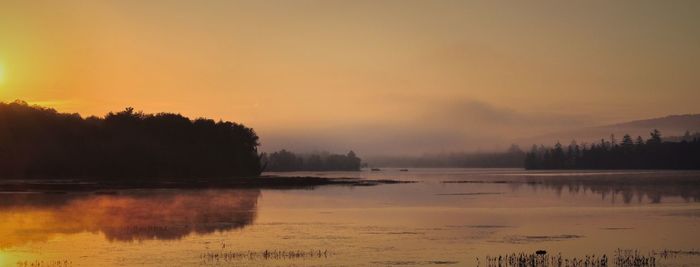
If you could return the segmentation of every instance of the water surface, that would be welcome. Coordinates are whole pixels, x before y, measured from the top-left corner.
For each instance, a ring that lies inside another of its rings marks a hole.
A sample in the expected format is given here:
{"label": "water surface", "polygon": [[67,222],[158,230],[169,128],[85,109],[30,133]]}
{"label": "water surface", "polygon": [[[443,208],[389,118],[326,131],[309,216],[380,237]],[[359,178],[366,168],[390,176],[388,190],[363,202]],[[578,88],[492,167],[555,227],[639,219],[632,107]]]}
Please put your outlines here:
{"label": "water surface", "polygon": [[410,180],[418,183],[369,186],[323,186],[310,189],[280,190],[130,190],[105,193],[26,194],[0,193],[0,266],[20,266],[43,261],[44,266],[162,266],[185,265],[214,266],[389,266],[436,265],[472,266],[483,262],[487,255],[534,251],[540,249],[570,257],[605,253],[611,255],[618,249],[634,249],[647,253],[670,250],[679,252],[659,260],[661,266],[700,266],[700,178],[700,172],[654,171],[553,171],[533,172],[514,169],[410,169],[404,172],[397,169],[386,169],[378,172],[364,171],[360,172],[290,173],[294,175]]}

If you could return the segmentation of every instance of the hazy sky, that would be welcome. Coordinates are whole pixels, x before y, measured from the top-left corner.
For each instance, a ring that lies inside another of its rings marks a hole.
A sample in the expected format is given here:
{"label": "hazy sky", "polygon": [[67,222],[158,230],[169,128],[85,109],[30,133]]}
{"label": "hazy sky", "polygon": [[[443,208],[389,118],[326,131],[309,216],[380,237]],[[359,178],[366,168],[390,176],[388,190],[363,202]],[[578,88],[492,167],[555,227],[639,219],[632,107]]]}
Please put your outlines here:
{"label": "hazy sky", "polygon": [[700,112],[700,1],[321,1],[0,1],[0,101],[19,99],[69,112],[100,115],[129,106],[148,112],[171,111],[194,117],[202,116],[241,122],[256,129],[266,150],[285,147],[300,150],[323,149],[334,151],[354,149],[363,154],[410,153],[498,148],[507,146],[515,136],[536,135],[555,130],[671,114]]}

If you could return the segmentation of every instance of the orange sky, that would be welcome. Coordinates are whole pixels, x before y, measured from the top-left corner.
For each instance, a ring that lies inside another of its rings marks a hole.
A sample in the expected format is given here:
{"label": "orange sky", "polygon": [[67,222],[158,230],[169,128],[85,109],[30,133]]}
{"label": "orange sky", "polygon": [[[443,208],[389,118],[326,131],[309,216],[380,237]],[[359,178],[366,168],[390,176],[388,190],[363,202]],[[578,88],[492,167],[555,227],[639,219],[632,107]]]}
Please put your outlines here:
{"label": "orange sky", "polygon": [[700,113],[700,1],[691,1],[345,1],[66,1],[1,1],[0,6],[0,101],[19,99],[64,111],[100,115],[129,106],[148,112],[168,111],[242,122],[258,130],[265,148],[283,148],[376,151],[392,141],[395,147],[416,146],[416,151],[498,148],[516,135],[535,135],[554,130],[633,119],[685,113]]}

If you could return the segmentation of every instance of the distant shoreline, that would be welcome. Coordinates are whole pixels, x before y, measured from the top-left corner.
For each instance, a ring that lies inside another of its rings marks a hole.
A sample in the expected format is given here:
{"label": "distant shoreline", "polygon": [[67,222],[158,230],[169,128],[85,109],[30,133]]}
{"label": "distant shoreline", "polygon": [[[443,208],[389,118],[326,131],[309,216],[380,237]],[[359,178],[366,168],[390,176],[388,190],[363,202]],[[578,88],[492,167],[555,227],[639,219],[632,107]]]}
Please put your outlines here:
{"label": "distant shoreline", "polygon": [[0,192],[5,193],[60,193],[93,191],[97,193],[102,192],[110,192],[116,190],[139,189],[226,189],[247,188],[270,189],[301,189],[327,185],[360,186],[371,186],[383,184],[414,183],[410,181],[401,181],[384,179],[376,180],[367,180],[356,178],[329,178],[306,176],[261,176],[248,178],[225,178],[190,180],[159,180],[154,181],[136,180],[124,180],[114,181],[87,179],[74,179],[70,180],[60,179],[38,179],[8,180],[0,181]]}

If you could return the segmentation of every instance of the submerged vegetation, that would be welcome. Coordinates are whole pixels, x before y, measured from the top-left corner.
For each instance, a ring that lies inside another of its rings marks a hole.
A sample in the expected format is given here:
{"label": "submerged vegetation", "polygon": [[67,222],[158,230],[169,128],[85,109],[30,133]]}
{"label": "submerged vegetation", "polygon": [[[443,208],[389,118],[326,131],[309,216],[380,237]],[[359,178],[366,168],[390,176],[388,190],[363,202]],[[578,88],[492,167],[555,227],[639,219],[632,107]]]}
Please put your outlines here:
{"label": "submerged vegetation", "polygon": [[168,113],[148,114],[129,108],[119,112],[109,113],[104,117],[91,117],[83,118],[77,114],[59,113],[52,109],[29,105],[21,100],[10,103],[0,103],[0,178],[96,178],[105,179],[148,178],[241,177],[257,176],[261,173],[260,157],[257,151],[258,137],[253,129],[237,123],[200,118],[192,120],[179,114]]}
{"label": "submerged vegetation", "polygon": [[587,144],[579,145],[574,141],[565,149],[559,142],[552,148],[546,148],[542,146],[533,146],[532,150],[525,156],[525,169],[700,169],[700,138],[693,137],[687,132],[685,138],[681,138],[679,142],[662,142],[661,133],[657,130],[650,132],[650,138],[644,141],[640,135],[634,141],[630,135],[625,135],[619,144],[613,135],[610,140],[602,140],[597,144]]}
{"label": "submerged vegetation", "polygon": [[362,163],[361,159],[352,151],[344,155],[340,154],[320,153],[316,153],[305,155],[296,154],[292,152],[283,149],[283,150],[269,154],[262,154],[261,158],[265,171],[359,171]]}

